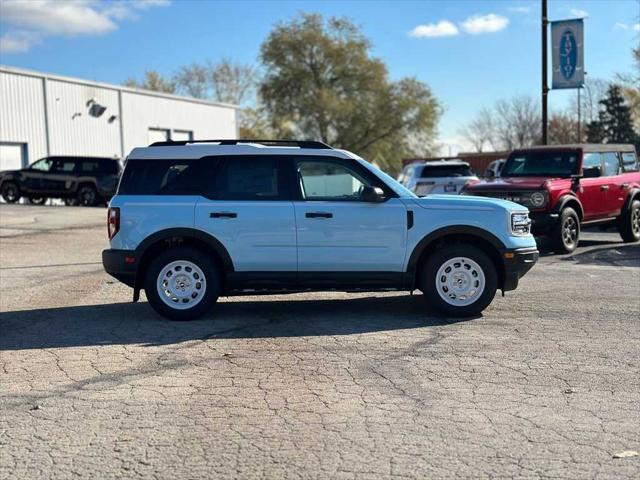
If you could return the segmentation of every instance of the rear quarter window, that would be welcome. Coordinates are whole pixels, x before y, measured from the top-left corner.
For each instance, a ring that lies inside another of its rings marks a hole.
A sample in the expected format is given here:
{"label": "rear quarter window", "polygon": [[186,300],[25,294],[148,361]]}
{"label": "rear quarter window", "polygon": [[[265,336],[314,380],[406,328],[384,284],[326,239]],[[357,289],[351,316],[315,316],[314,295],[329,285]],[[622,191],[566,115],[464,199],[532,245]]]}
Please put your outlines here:
{"label": "rear quarter window", "polygon": [[628,152],[626,153],[622,153],[622,163],[624,172],[635,172],[640,170],[640,167],[636,153],[632,152]]}
{"label": "rear quarter window", "polygon": [[200,160],[166,160],[129,160],[124,170],[118,191],[118,195],[203,195],[204,180]]}

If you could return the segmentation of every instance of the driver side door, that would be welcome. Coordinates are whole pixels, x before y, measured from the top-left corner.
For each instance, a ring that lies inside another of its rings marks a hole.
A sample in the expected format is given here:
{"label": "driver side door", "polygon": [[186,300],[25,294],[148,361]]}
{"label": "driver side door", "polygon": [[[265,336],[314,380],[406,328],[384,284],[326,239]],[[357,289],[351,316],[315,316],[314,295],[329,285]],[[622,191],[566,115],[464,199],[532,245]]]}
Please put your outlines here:
{"label": "driver side door", "polygon": [[44,186],[44,178],[52,168],[55,162],[55,158],[50,157],[41,159],[35,162],[28,168],[22,171],[21,172],[21,183],[20,187],[23,192],[30,194],[39,194],[43,192]]}
{"label": "driver side door", "polygon": [[385,201],[376,203],[361,201],[360,192],[364,186],[383,187],[378,179],[356,162],[337,158],[300,157],[295,163],[300,188],[299,197],[294,203],[297,236],[298,272],[402,272],[406,246],[407,228],[406,208],[402,202],[388,193]]}

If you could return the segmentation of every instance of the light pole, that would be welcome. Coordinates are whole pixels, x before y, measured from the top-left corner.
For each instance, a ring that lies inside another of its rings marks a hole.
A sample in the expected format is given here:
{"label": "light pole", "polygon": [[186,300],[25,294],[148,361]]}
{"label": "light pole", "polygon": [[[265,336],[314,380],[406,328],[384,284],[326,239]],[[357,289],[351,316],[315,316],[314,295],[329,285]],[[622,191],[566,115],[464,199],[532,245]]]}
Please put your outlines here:
{"label": "light pole", "polygon": [[542,36],[542,144],[547,146],[548,136],[548,119],[547,100],[549,88],[547,82],[548,73],[547,72],[547,37],[548,39],[547,30],[548,21],[547,12],[547,0],[541,0],[542,4],[541,28]]}

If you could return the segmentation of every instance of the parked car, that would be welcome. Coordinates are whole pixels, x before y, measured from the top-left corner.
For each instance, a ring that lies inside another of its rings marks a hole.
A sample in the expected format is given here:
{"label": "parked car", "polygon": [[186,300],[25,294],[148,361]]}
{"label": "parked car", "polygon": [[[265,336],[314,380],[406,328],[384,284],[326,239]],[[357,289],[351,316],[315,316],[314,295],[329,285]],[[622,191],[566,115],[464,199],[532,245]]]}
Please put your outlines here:
{"label": "parked car", "polygon": [[0,172],[0,193],[6,202],[15,203],[23,196],[35,204],[44,204],[48,198],[57,198],[64,199],[66,204],[78,204],[84,206],[92,206],[106,202],[115,194],[121,171],[120,163],[117,159],[67,156],[52,156],[38,160],[26,168],[20,170]]}
{"label": "parked car", "polygon": [[499,159],[490,163],[485,170],[483,174],[483,178],[495,178],[499,177],[506,160],[504,159]]}
{"label": "parked car", "polygon": [[549,235],[555,251],[565,253],[574,251],[579,241],[581,227],[589,225],[616,225],[624,242],[635,242],[640,240],[640,174],[638,160],[634,145],[602,145],[583,144],[579,145],[546,146],[515,150],[509,156],[498,179],[482,181],[467,186],[462,193],[510,200],[529,208],[533,224],[533,235]]}
{"label": "parked car", "polygon": [[400,175],[398,180],[406,187],[419,196],[438,193],[443,194],[458,194],[467,182],[478,180],[478,178],[471,170],[469,163],[459,160],[443,160],[437,161],[409,164],[405,167]]}
{"label": "parked car", "polygon": [[422,290],[432,306],[450,316],[475,316],[490,304],[497,290],[515,290],[519,279],[537,262],[538,252],[530,227],[527,209],[509,201],[436,195],[421,199],[359,156],[317,142],[214,140],[206,141],[159,142],[130,152],[116,196],[112,198],[108,212],[108,233],[111,248],[102,252],[105,271],[134,289],[134,302],[143,288],[150,304],[157,312],[171,319],[184,320],[199,317],[209,310],[220,295],[300,292],[314,290],[361,291]]}

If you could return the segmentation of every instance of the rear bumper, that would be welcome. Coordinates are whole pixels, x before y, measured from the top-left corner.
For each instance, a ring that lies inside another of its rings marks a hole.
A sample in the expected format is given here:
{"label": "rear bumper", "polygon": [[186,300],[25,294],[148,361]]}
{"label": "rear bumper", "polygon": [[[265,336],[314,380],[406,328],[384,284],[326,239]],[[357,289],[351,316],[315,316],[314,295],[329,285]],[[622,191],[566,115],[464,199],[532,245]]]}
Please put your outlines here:
{"label": "rear bumper", "polygon": [[504,271],[505,275],[503,287],[503,291],[508,291],[516,289],[518,285],[519,279],[523,277],[535,264],[539,257],[539,253],[536,247],[530,247],[532,248],[511,249],[503,251]]}
{"label": "rear bumper", "polygon": [[102,260],[104,269],[107,273],[128,286],[134,288],[135,284],[137,269],[137,263],[138,259],[135,251],[127,250],[122,250],[108,249],[102,251]]}

